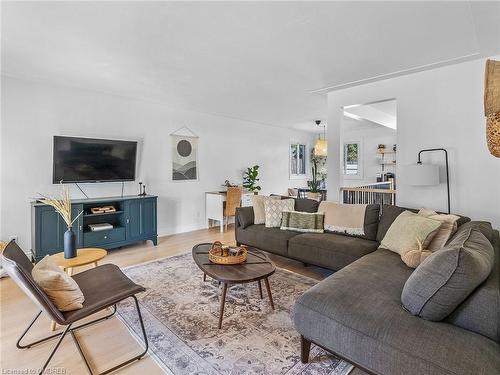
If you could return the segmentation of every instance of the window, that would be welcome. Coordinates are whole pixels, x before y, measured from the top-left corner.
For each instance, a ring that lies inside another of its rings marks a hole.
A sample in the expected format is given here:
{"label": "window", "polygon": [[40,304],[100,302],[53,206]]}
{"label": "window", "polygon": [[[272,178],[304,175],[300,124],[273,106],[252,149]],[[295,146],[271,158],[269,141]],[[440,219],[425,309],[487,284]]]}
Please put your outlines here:
{"label": "window", "polygon": [[343,169],[344,177],[348,179],[357,179],[362,178],[362,146],[361,141],[350,141],[344,143],[343,148]]}
{"label": "window", "polygon": [[297,143],[290,143],[290,178],[303,178],[307,177],[307,149],[305,144]]}

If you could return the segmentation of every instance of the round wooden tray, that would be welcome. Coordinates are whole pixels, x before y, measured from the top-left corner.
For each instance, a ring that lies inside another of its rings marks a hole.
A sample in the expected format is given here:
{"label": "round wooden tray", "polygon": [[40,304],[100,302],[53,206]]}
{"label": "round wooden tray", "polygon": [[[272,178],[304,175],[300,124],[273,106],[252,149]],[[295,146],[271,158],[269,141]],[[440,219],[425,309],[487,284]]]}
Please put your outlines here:
{"label": "round wooden tray", "polygon": [[241,248],[242,250],[241,254],[236,256],[232,256],[228,255],[225,256],[221,255],[221,247],[215,246],[214,247],[215,243],[209,251],[208,256],[209,260],[214,263],[224,265],[231,265],[240,264],[246,261],[248,252],[246,248]]}

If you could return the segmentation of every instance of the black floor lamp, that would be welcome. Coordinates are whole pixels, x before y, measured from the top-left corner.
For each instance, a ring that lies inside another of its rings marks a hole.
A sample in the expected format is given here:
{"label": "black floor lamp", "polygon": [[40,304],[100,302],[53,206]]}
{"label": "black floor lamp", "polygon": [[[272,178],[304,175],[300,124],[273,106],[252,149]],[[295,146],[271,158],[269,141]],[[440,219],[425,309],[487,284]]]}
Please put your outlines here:
{"label": "black floor lamp", "polygon": [[445,156],[446,179],[447,191],[447,197],[448,213],[450,213],[450,190],[449,173],[448,154],[446,149],[442,148],[433,148],[429,149],[423,149],[418,152],[417,164],[412,166],[408,174],[408,184],[416,186],[422,186],[439,185],[439,166],[432,164],[423,164],[421,160],[421,153],[440,151],[444,152]]}

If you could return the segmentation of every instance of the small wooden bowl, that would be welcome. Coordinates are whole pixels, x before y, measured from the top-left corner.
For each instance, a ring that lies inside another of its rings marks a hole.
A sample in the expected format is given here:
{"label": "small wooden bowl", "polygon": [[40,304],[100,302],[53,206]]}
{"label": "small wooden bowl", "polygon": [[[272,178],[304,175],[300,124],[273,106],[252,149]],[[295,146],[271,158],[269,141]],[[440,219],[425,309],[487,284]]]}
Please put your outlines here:
{"label": "small wooden bowl", "polygon": [[212,245],[212,247],[208,254],[209,260],[214,263],[218,264],[227,265],[231,265],[240,264],[246,261],[248,252],[246,248],[241,247],[241,254],[235,256],[225,255],[221,255],[228,252],[222,251],[222,244],[219,243],[221,242],[217,242]]}

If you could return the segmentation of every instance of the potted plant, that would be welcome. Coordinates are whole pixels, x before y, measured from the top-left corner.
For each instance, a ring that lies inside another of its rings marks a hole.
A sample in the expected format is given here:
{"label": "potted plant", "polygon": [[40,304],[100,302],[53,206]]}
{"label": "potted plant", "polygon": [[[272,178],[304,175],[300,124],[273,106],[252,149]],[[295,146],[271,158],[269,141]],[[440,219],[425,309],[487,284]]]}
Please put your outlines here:
{"label": "potted plant", "polygon": [[46,204],[53,207],[61,216],[65,222],[67,226],[67,230],[64,234],[64,258],[68,259],[76,257],[77,253],[76,244],[76,238],[75,234],[72,230],[72,226],[75,221],[82,215],[83,211],[81,211],[73,220],[71,217],[71,201],[69,191],[67,188],[63,188],[62,198],[58,199],[51,197],[42,195],[42,199],[37,199],[42,203]]}
{"label": "potted plant", "polygon": [[384,153],[386,147],[385,144],[379,144],[378,147],[378,152],[380,153]]}
{"label": "potted plant", "polygon": [[320,185],[321,181],[318,178],[319,173],[318,172],[318,160],[316,157],[312,157],[314,158],[311,158],[311,179],[308,183],[310,190],[307,195],[309,199],[314,199],[319,200],[320,194]]}
{"label": "potted plant", "polygon": [[256,183],[259,181],[258,174],[259,166],[257,165],[252,166],[254,167],[249,167],[245,172],[243,179],[243,187],[249,191],[253,192],[256,196],[261,189],[261,187]]}

